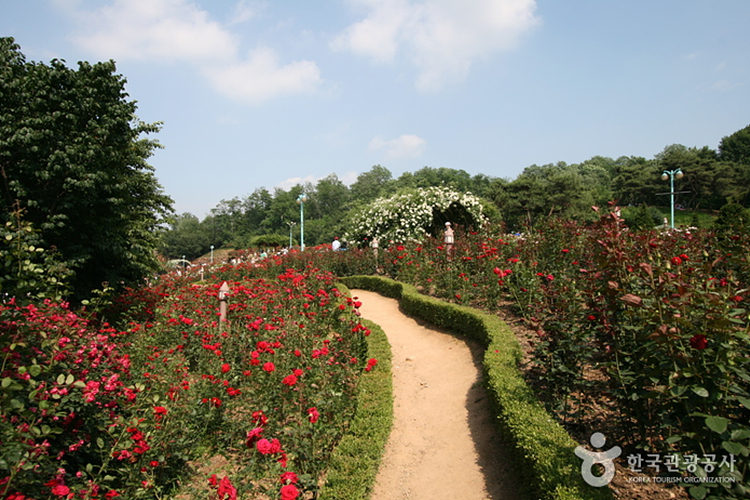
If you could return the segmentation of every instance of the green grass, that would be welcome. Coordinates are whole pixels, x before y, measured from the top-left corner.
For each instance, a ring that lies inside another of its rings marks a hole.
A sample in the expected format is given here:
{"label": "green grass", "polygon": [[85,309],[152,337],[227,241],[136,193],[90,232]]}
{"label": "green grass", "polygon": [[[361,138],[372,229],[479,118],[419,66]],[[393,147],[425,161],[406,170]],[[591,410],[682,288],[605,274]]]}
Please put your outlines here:
{"label": "green grass", "polygon": [[332,455],[327,474],[325,484],[320,493],[319,500],[365,500],[369,498],[381,461],[383,452],[392,427],[393,417],[393,394],[391,370],[392,363],[390,345],[384,332],[379,326],[364,319],[361,323],[372,331],[368,337],[368,357],[377,359],[378,363],[374,370],[362,374],[358,385],[357,408],[354,418],[347,432],[340,441]]}

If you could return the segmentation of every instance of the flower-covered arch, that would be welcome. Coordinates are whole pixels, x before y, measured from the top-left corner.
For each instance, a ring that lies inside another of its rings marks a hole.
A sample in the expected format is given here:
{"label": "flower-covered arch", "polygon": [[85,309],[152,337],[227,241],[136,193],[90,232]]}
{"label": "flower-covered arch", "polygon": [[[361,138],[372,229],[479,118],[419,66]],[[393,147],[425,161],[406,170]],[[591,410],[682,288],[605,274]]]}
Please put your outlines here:
{"label": "flower-covered arch", "polygon": [[436,236],[438,231],[443,228],[445,222],[466,226],[479,226],[487,219],[483,212],[482,204],[479,198],[470,193],[460,193],[445,187],[429,187],[403,191],[389,198],[381,198],[366,206],[353,212],[349,220],[345,237],[347,241],[355,245],[365,244],[375,238],[381,241],[389,241],[404,242],[412,240],[420,241],[429,236]]}

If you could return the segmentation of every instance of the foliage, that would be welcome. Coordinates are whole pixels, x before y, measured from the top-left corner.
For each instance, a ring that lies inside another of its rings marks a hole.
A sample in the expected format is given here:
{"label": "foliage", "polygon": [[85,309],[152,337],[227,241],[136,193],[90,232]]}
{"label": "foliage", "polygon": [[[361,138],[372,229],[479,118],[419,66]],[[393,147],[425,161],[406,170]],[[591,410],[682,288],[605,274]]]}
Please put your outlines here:
{"label": "foliage", "polygon": [[67,290],[67,281],[72,273],[59,261],[59,257],[55,252],[41,248],[41,239],[31,224],[23,219],[21,213],[16,211],[13,220],[8,220],[0,230],[0,291],[7,297],[15,297],[19,303],[44,299],[61,300]]}
{"label": "foliage", "polygon": [[249,246],[254,248],[261,247],[286,247],[289,245],[289,241],[288,237],[283,235],[277,234],[265,234],[267,235],[262,235],[251,238]]}
{"label": "foliage", "polygon": [[750,225],[750,211],[738,203],[728,203],[720,209],[719,214],[714,223],[715,228],[722,233],[733,233],[746,232]]}
{"label": "foliage", "polygon": [[182,213],[184,214],[172,217],[169,230],[165,231],[161,239],[161,250],[164,256],[171,259],[181,258],[182,256],[191,261],[204,254],[210,249],[210,237],[207,233],[197,217],[189,213]]}
{"label": "foliage", "polygon": [[746,165],[750,165],[750,125],[728,136],[722,138],[719,145],[719,154],[722,160],[739,163]]}
{"label": "foliage", "polygon": [[640,206],[629,210],[623,210],[622,215],[628,227],[634,230],[649,230],[658,226],[664,225],[662,212],[654,207],[650,207],[642,203]]}
{"label": "foliage", "polygon": [[151,167],[145,161],[159,144],[140,136],[158,131],[158,125],[139,122],[135,118],[136,103],[127,100],[124,77],[116,74],[114,62],[91,64],[81,62],[76,70],[66,67],[63,61],[53,60],[49,65],[27,62],[12,38],[0,38],[0,172],[3,178],[1,199],[6,222],[13,212],[22,208],[26,220],[39,230],[43,246],[56,249],[66,267],[75,271],[69,282],[75,298],[83,298],[106,281],[114,284],[137,281],[158,267],[154,253],[158,239],[156,229],[161,220],[170,210],[171,200],[163,194]]}

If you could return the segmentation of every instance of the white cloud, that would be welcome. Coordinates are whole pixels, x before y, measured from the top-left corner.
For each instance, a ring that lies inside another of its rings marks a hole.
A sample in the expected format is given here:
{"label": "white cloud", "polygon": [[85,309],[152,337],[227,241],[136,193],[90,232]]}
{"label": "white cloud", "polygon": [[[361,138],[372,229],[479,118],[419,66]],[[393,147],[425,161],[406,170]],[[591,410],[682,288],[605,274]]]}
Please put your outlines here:
{"label": "white cloud", "polygon": [[204,73],[216,89],[228,97],[253,104],[259,103],[275,96],[286,94],[294,94],[306,92],[317,87],[321,81],[319,67],[312,61],[295,61],[285,65],[281,65],[275,52],[268,48],[262,47],[253,51],[245,61],[218,67],[205,67]]}
{"label": "white cloud", "polygon": [[[317,185],[318,182],[326,176],[320,178],[310,175],[303,178],[298,177],[289,178],[273,187],[288,190],[298,185],[304,186],[307,184]],[[344,185],[349,186],[356,182],[359,175],[359,173],[354,171],[349,171],[342,175],[339,179]]]}
{"label": "white cloud", "polygon": [[426,148],[426,141],[422,138],[416,135],[410,135],[406,134],[395,139],[387,140],[381,136],[377,136],[372,139],[369,144],[369,151],[378,151],[383,150],[385,153],[385,159],[388,160],[408,158],[416,158],[420,156]]}
{"label": "white cloud", "polygon": [[415,0],[351,0],[369,11],[364,19],[350,26],[331,42],[333,50],[346,50],[358,55],[366,56],[380,63],[394,61],[398,55],[402,55],[418,68],[417,88],[422,91],[437,90],[447,83],[464,79],[473,63],[477,60],[515,47],[522,35],[540,23],[535,14],[536,0],[474,0],[467,2],[460,0],[434,0],[430,2],[419,2]]}
{"label": "white cloud", "polygon": [[[316,89],[321,82],[320,71],[314,61],[295,61],[285,64],[273,50],[263,47],[253,50],[244,58],[240,57],[240,41],[226,27],[211,19],[209,13],[190,0],[115,0],[110,4],[91,12],[79,11],[76,2],[67,5],[88,29],[74,37],[74,41],[95,55],[107,59],[132,59],[159,62],[180,62],[190,64],[210,82],[217,91],[230,98],[253,104],[281,95],[300,93]],[[252,18],[253,11],[246,1],[237,2],[230,25]]]}
{"label": "white cloud", "polygon": [[346,186],[350,186],[353,184],[358,180],[359,174],[358,172],[354,171],[350,171],[345,173],[338,179]]}
{"label": "white cloud", "polygon": [[181,61],[197,63],[217,59],[230,59],[236,56],[237,40],[217,22],[210,20],[208,13],[188,0],[116,0],[111,4],[90,12],[76,12],[89,29],[73,37],[74,41],[84,48],[102,58]]}
{"label": "white cloud", "polygon": [[304,186],[306,184],[311,184],[315,185],[319,179],[312,175],[309,175],[304,178],[300,177],[289,178],[273,187],[278,188],[285,190],[289,190],[289,189],[298,185]]}
{"label": "white cloud", "polygon": [[256,12],[255,8],[246,0],[240,0],[235,6],[234,13],[232,18],[229,24],[239,24],[244,22],[250,19],[255,16]]}
{"label": "white cloud", "polygon": [[719,80],[708,86],[708,90],[714,91],[718,91],[722,92],[731,90],[742,85],[738,82],[734,82],[727,80]]}

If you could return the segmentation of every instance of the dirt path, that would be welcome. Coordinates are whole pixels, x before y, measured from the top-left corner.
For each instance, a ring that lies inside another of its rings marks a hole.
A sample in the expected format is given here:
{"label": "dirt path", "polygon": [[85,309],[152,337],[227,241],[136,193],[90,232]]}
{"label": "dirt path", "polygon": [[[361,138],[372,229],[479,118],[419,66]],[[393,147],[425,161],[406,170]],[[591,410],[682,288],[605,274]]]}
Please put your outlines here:
{"label": "dirt path", "polygon": [[481,383],[481,347],[442,331],[432,329],[400,312],[397,301],[364,290],[352,290],[352,295],[359,297],[363,305],[360,309],[363,317],[380,325],[388,337],[393,353],[394,422],[371,500],[519,500],[509,459],[501,448],[493,425],[487,395]]}

